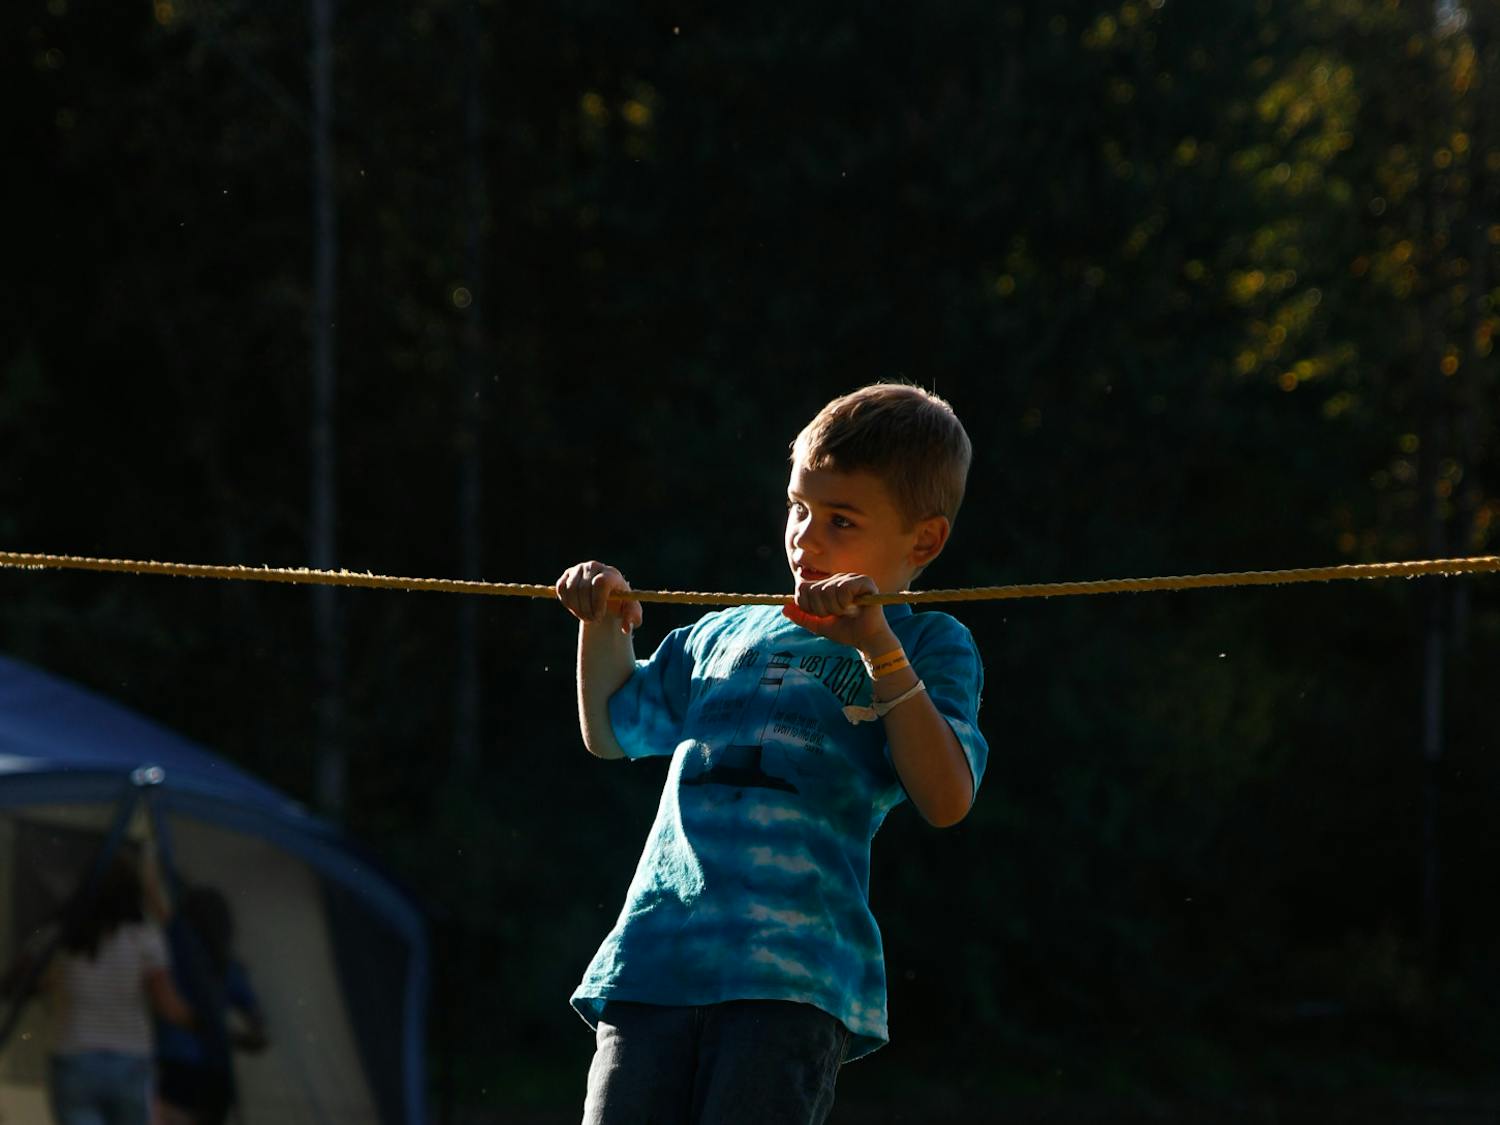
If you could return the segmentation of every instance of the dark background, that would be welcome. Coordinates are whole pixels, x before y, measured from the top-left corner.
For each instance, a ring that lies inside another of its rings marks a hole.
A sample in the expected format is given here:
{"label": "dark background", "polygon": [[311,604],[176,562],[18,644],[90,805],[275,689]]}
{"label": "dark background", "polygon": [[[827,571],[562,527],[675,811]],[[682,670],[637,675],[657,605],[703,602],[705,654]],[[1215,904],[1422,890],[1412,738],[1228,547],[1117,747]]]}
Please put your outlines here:
{"label": "dark background", "polygon": [[[1500,210],[1500,4],[1400,0],[956,0],[932,5],[439,0],[332,8],[331,0],[15,0],[0,7],[5,239],[0,265],[0,547],[12,550],[547,583],[583,557],[613,561],[641,588],[780,591],[789,585],[779,541],[787,443],[824,400],[879,377],[919,381],[954,402],[977,452],[952,546],[925,579],[941,587],[1385,561],[1493,552]],[[970,818],[939,833],[902,808],[877,838],[872,894],[887,940],[894,1044],[844,1072],[837,1120],[1455,1120],[1500,1104],[1495,718],[1500,580],[1486,576],[964,605],[986,659],[990,770]],[[573,723],[571,622],[548,602],[0,570],[0,648],[131,703],[326,811],[372,847],[430,910],[439,971],[432,1002],[432,1103],[441,1122],[575,1120],[592,1041],[565,998],[619,906],[663,771],[589,760]],[[642,651],[694,612],[648,606]]]}

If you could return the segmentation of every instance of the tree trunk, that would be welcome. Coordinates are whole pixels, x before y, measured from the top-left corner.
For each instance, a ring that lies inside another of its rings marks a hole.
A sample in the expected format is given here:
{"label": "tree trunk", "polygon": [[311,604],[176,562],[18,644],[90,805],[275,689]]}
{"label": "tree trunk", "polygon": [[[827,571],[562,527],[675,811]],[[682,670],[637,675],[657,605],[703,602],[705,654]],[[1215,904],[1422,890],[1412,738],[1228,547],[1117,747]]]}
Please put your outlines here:
{"label": "tree trunk", "polygon": [[[311,338],[313,395],[312,400],[310,478],[310,532],[311,566],[320,569],[336,568],[337,478],[335,410],[336,402],[336,283],[337,216],[332,145],[332,29],[335,0],[311,0],[313,279]],[[315,769],[315,802],[325,814],[339,819],[345,807],[347,762],[343,736],[344,647],[340,600],[336,588],[318,585],[313,591],[316,694]]]}
{"label": "tree trunk", "polygon": [[[488,204],[484,166],[484,105],[482,93],[483,51],[478,0],[467,0],[464,21],[467,69],[465,127],[466,195],[464,273],[470,293],[463,339],[463,376],[460,410],[458,517],[459,568],[463,578],[480,580],[482,565],[482,453],[480,439],[486,353],[483,317],[486,282],[483,243]],[[480,756],[480,673],[477,598],[465,597],[458,604],[458,664],[455,682],[454,760],[462,769],[476,766]]]}
{"label": "tree trunk", "polygon": [[[1492,179],[1485,160],[1472,161],[1467,221],[1469,240],[1468,352],[1461,374],[1457,412],[1457,454],[1462,472],[1456,499],[1457,549],[1464,555],[1484,551],[1479,518],[1483,500],[1479,468],[1484,457],[1483,434],[1489,418],[1491,397],[1486,386],[1493,341],[1481,345],[1480,328],[1489,316],[1490,268],[1489,230],[1495,219],[1491,199]],[[1452,649],[1461,662],[1466,657],[1471,620],[1472,580],[1455,577],[1452,604]],[[1468,130],[1473,137],[1490,140],[1496,119],[1496,94],[1492,81],[1483,81],[1478,92],[1468,93],[1473,108]],[[1467,30],[1483,77],[1493,60],[1491,11],[1468,15]]]}

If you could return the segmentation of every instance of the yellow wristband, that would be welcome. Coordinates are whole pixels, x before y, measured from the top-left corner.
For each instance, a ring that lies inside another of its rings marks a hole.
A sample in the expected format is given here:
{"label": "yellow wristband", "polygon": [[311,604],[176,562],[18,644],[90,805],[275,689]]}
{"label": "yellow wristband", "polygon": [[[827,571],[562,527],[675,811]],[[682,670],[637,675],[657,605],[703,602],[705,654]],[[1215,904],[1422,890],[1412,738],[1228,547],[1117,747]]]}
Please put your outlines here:
{"label": "yellow wristband", "polygon": [[909,662],[902,648],[898,648],[880,656],[863,659],[871,679],[879,679],[910,666]]}

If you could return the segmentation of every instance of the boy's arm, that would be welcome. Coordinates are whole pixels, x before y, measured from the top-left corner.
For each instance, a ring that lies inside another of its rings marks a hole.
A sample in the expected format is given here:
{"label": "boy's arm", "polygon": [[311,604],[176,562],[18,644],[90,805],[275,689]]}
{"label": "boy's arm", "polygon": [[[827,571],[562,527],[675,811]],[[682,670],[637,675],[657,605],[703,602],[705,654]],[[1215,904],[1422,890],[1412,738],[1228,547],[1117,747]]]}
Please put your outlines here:
{"label": "boy's arm", "polygon": [[[948,827],[963,819],[974,801],[974,781],[969,762],[951,727],[924,690],[884,714],[883,722],[893,764],[910,799],[925,820],[937,827]],[[879,606],[855,606],[852,601],[862,594],[879,592],[872,580],[860,575],[841,575],[798,590],[795,603],[786,608],[787,617],[811,631],[858,649],[868,663],[902,648]],[[873,693],[876,703],[891,702],[915,686],[919,678],[914,669],[909,666],[874,680]]]}
{"label": "boy's arm", "polygon": [[[964,818],[972,805],[974,793],[972,772],[967,757],[948,723],[924,690],[887,712],[882,718],[893,764],[912,802],[927,821],[937,827],[949,827]],[[919,678],[913,668],[908,666],[875,681],[873,691],[875,702],[889,702],[915,686]],[[887,646],[876,651],[860,650],[869,660],[902,647],[891,632]]]}
{"label": "boy's arm", "polygon": [[617,569],[597,562],[586,562],[567,569],[556,584],[559,599],[580,622],[577,661],[577,693],[580,730],[587,750],[603,760],[624,757],[609,720],[608,700],[622,687],[636,668],[632,632],[642,621],[641,603],[625,599],[610,605],[609,596],[630,590],[630,586]]}

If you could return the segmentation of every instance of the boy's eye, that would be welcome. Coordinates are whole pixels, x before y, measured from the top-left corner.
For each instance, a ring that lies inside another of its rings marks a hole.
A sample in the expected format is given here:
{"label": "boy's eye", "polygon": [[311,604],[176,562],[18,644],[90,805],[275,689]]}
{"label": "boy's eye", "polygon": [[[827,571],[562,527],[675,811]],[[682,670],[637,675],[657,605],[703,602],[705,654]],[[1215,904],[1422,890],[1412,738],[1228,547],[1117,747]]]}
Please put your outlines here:
{"label": "boy's eye", "polygon": [[799,517],[806,515],[806,508],[800,501],[796,501],[789,498],[787,501],[787,506],[788,510],[795,513]]}
{"label": "boy's eye", "polygon": [[841,515],[835,514],[831,519],[832,524],[838,528],[851,528],[855,525],[848,519]]}

